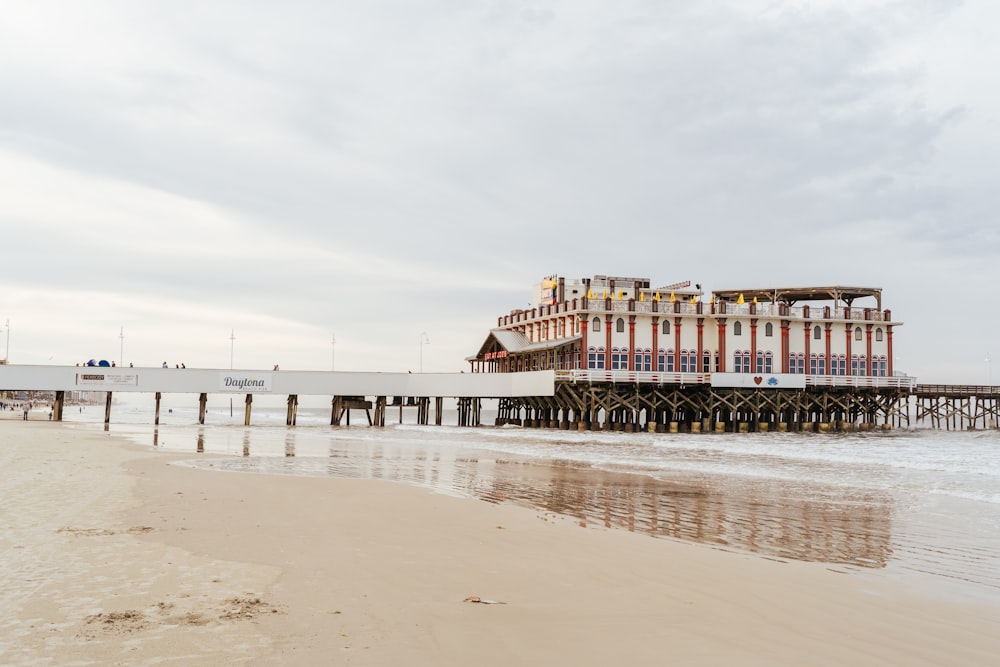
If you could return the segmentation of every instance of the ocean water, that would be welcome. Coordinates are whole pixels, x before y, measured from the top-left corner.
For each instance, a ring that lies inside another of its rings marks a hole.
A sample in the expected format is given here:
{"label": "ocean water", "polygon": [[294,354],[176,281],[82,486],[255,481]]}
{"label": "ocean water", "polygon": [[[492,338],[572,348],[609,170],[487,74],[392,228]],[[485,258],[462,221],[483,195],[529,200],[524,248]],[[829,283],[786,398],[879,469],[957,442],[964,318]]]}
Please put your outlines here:
{"label": "ocean water", "polygon": [[[977,597],[1000,603],[1000,431],[941,431],[922,429],[842,434],[635,434],[496,427],[418,426],[413,408],[388,410],[386,428],[369,428],[364,412],[352,412],[352,426],[330,427],[328,403],[300,404],[295,428],[285,426],[286,407],[277,400],[254,402],[251,427],[244,426],[242,396],[231,405],[225,397],[210,402],[205,426],[197,424],[197,402],[188,396],[164,396],[159,426],[154,426],[152,397],[129,397],[113,406],[110,430],[144,446],[193,455],[184,464],[223,471],[380,479],[417,485],[452,495],[516,504],[568,517],[586,528],[632,531],[662,538],[702,542],[724,549],[757,553],[767,557],[826,563],[833,569],[867,571],[928,583],[945,594]],[[103,406],[67,409],[64,419],[80,428],[103,429]],[[444,413],[444,424],[456,424],[454,411]],[[483,423],[493,423],[489,411],[484,411]]]}

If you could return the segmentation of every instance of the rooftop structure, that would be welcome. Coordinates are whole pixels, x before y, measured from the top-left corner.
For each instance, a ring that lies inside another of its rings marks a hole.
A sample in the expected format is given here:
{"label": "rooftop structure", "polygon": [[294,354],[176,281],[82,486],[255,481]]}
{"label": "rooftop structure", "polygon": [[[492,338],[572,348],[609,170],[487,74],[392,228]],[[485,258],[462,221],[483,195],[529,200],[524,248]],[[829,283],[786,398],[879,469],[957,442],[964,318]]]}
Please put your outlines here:
{"label": "rooftop structure", "polygon": [[862,386],[893,386],[893,333],[902,322],[893,321],[890,310],[882,308],[882,288],[839,286],[730,289],[713,291],[706,302],[702,284],[682,281],[655,286],[650,278],[598,275],[573,281],[552,274],[533,286],[533,307],[500,316],[476,354],[467,359],[474,372],[502,372],[554,369],[558,377],[596,381],[688,384],[732,382],[736,386],[749,379],[729,376],[774,376],[768,381],[787,387],[805,383]]}

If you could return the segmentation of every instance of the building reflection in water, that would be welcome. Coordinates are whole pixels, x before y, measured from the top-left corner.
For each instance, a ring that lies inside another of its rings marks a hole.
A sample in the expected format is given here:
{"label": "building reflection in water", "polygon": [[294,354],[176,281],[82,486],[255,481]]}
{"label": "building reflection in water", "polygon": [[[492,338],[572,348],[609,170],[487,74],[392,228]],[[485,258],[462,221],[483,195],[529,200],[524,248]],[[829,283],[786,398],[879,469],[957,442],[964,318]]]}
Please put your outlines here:
{"label": "building reflection in water", "polygon": [[507,502],[574,518],[580,526],[640,532],[655,537],[680,539],[719,545],[787,559],[848,564],[864,567],[884,567],[892,554],[891,536],[892,497],[876,491],[782,483],[776,480],[719,479],[715,478],[663,480],[639,474],[606,472],[565,462],[539,462],[458,457],[445,462],[425,454],[392,459],[378,447],[363,457],[332,449],[326,467],[330,475],[410,482],[465,494],[493,503]]}
{"label": "building reflection in water", "polygon": [[[294,432],[284,436],[284,452],[263,443],[257,448],[271,452],[269,456],[250,456],[251,428],[242,435],[242,457],[212,460],[212,468],[267,473],[315,475],[400,481],[496,503],[509,503],[569,517],[583,527],[637,531],[654,537],[688,540],[759,553],[770,557],[884,568],[891,556],[893,499],[887,492],[776,479],[702,475],[656,471],[657,478],[641,472],[607,472],[571,462],[528,459],[495,459],[493,454],[459,456],[446,449],[387,444],[330,442],[324,455],[299,455]],[[205,451],[204,429],[197,430],[197,452]]]}

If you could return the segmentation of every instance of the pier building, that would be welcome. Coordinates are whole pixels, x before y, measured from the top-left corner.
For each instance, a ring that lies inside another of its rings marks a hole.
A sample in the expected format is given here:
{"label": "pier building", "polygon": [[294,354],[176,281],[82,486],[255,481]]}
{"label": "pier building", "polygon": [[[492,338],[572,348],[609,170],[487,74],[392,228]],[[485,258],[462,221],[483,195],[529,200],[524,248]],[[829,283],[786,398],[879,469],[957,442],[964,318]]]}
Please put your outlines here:
{"label": "pier building", "polygon": [[564,427],[638,428],[718,428],[811,428],[815,425],[895,423],[906,412],[898,407],[916,380],[893,372],[893,334],[900,324],[882,304],[882,288],[845,286],[727,289],[706,294],[701,285],[686,281],[656,286],[647,278],[598,275],[574,280],[549,275],[533,288],[533,306],[500,316],[476,354],[467,359],[474,373],[498,373],[553,369],[558,384],[555,396],[540,400],[504,401],[500,420],[558,423]]}

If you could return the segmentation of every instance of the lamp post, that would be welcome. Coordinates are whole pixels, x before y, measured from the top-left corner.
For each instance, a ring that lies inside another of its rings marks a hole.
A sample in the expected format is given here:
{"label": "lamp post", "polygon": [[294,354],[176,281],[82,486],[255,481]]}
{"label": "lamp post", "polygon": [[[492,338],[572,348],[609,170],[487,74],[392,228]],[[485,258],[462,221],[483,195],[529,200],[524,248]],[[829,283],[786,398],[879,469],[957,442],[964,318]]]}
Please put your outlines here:
{"label": "lamp post", "polygon": [[236,338],[233,330],[231,330],[231,334],[230,338],[231,344],[231,362],[230,367],[233,371],[234,363],[234,345]]}
{"label": "lamp post", "polygon": [[120,336],[119,334],[120,342],[120,350],[119,367],[123,366],[123,350],[124,340],[123,325],[120,330]]}
{"label": "lamp post", "polygon": [[331,343],[332,348],[331,355],[331,371],[335,371],[335,352],[336,338],[335,334],[336,333],[332,334]]}
{"label": "lamp post", "polygon": [[425,343],[430,344],[429,338],[426,332],[421,332],[419,341],[420,347],[420,359],[419,372],[423,373],[422,372],[422,348]]}
{"label": "lamp post", "polygon": [[5,320],[6,336],[6,348],[4,361],[9,365],[9,352],[10,330],[10,323],[9,318]]}
{"label": "lamp post", "polygon": [[985,359],[988,369],[988,385],[992,386],[992,360],[991,356],[989,352],[987,352]]}

